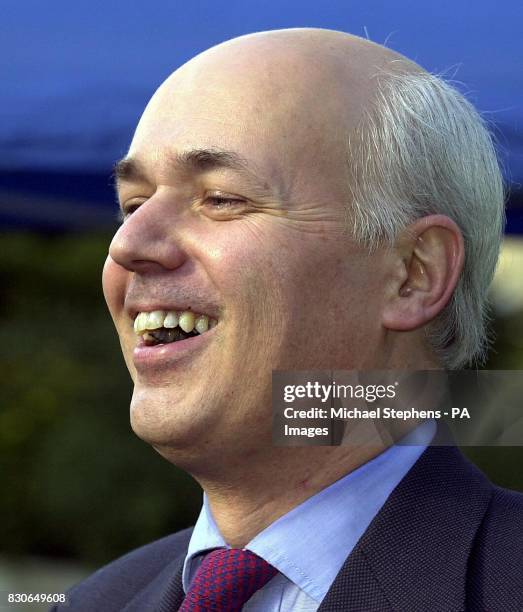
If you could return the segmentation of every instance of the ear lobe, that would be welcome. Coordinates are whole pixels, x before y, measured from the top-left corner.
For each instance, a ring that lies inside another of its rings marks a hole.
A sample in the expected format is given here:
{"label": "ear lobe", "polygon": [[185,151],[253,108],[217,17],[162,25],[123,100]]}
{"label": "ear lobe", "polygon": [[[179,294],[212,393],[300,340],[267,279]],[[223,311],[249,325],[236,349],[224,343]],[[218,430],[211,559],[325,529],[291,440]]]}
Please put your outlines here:
{"label": "ear lobe", "polygon": [[433,215],[423,218],[408,226],[398,238],[396,245],[396,253],[403,267],[402,274],[392,281],[390,296],[383,311],[383,324],[387,329],[399,331],[410,331],[423,326],[436,317],[444,308],[450,299],[459,279],[464,264],[464,244],[462,234],[455,222],[442,215]]}

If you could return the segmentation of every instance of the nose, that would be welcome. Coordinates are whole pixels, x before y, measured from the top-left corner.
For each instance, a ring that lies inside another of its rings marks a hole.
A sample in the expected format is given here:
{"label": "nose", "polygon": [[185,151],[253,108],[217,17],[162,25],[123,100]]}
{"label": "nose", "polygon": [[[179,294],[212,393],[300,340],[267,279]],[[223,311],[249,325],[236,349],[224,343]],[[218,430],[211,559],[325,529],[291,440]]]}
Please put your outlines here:
{"label": "nose", "polygon": [[161,269],[175,269],[181,266],[187,258],[181,243],[180,230],[177,226],[175,214],[171,206],[167,216],[163,203],[153,197],[143,204],[124,221],[114,236],[109,249],[109,255],[117,264],[130,271],[137,272],[143,272]]}

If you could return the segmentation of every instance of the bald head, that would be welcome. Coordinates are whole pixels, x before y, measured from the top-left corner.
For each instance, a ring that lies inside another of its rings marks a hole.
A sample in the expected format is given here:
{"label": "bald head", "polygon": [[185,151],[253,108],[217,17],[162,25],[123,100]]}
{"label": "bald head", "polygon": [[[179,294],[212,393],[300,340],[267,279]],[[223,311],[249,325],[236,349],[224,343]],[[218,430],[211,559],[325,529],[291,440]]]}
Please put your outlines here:
{"label": "bald head", "polygon": [[166,92],[172,92],[187,82],[194,84],[205,82],[209,88],[227,88],[231,94],[240,94],[256,108],[256,101],[259,109],[287,112],[307,112],[324,115],[342,110],[355,120],[374,88],[375,78],[383,69],[403,71],[419,69],[411,61],[388,49],[364,39],[341,32],[317,29],[290,29],[257,33],[233,39],[210,49],[195,57],[172,75],[164,85]]}
{"label": "bald head", "polygon": [[[260,144],[264,142],[269,155],[258,162],[266,168],[268,177],[286,192],[306,178],[297,168],[305,169],[309,179],[311,171],[326,174],[336,183],[340,178],[346,185],[347,136],[358,123],[376,88],[376,78],[383,70],[404,72],[419,70],[417,66],[397,53],[361,38],[340,32],[317,29],[292,29],[255,33],[225,42],[198,55],[172,74],[155,93],[140,122],[130,152],[143,151],[152,141],[157,147],[160,134],[185,146],[214,147],[218,144],[239,147],[248,155],[256,151],[260,156]],[[294,170],[285,182],[280,175],[282,161]]]}

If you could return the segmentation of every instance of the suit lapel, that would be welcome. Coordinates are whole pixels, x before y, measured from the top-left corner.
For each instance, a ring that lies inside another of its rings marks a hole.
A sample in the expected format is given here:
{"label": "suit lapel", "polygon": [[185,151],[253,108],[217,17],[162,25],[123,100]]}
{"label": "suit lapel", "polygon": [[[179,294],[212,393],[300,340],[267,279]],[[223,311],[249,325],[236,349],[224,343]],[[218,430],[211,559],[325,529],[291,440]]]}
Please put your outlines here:
{"label": "suit lapel", "polygon": [[484,475],[465,459],[458,449],[450,447],[429,447],[393,492],[379,513],[371,523],[342,568],[319,608],[320,612],[373,610],[377,612],[387,610],[449,610],[456,611],[465,609],[465,588],[468,559],[476,532],[487,509],[492,493],[492,487]]}
{"label": "suit lapel", "polygon": [[147,611],[162,612],[173,612],[179,609],[184,597],[184,593],[182,585],[182,573],[186,550],[166,566],[161,573],[133,598],[126,606],[122,612],[143,612]]}

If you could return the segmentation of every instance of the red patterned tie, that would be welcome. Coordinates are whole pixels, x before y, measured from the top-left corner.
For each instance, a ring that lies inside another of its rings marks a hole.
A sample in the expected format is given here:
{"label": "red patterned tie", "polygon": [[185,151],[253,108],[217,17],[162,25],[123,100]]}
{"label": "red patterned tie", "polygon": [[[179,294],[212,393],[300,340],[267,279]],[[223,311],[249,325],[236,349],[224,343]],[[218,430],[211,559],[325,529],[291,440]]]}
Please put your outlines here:
{"label": "red patterned tie", "polygon": [[248,550],[234,549],[217,549],[207,554],[201,564],[191,584],[188,592],[178,612],[201,612],[214,611],[233,612],[241,610],[243,605],[255,592],[266,584],[277,572],[275,568],[261,558]]}

